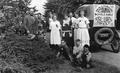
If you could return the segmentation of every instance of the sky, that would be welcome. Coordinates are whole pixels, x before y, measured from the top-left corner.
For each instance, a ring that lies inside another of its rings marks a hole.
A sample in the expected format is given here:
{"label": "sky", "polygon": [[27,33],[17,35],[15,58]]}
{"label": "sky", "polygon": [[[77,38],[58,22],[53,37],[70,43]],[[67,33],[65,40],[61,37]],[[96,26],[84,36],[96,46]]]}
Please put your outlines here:
{"label": "sky", "polygon": [[47,1],[48,0],[32,0],[30,7],[32,7],[36,6],[36,8],[38,11],[39,12],[43,14],[44,14],[45,11],[44,6]]}

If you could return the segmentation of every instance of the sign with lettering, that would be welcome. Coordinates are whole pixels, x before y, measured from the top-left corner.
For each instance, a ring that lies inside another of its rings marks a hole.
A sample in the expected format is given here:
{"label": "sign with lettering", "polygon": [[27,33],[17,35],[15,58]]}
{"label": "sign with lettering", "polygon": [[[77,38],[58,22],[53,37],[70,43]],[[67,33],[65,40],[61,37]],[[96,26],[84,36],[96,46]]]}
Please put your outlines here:
{"label": "sign with lettering", "polygon": [[115,27],[115,5],[101,4],[95,4],[94,7],[94,25],[92,26],[97,27]]}

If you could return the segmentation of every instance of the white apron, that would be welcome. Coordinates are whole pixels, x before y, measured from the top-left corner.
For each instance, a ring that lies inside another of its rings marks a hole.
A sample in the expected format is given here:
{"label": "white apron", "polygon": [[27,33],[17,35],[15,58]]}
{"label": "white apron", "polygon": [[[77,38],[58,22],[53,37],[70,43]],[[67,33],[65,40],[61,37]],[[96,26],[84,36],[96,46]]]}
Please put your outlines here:
{"label": "white apron", "polygon": [[81,42],[82,46],[82,47],[87,44],[87,45],[91,45],[89,43],[90,39],[88,30],[87,25],[89,24],[89,20],[85,17],[81,17],[80,16],[79,21],[77,32],[77,39],[80,39],[82,43]]}
{"label": "white apron", "polygon": [[75,18],[74,22],[73,22],[74,34],[74,45],[76,43],[77,37],[77,27],[79,23],[79,18]]}
{"label": "white apron", "polygon": [[61,39],[60,32],[61,26],[59,21],[52,21],[50,24],[50,31],[51,29],[50,38],[50,44],[53,45],[60,45],[61,43]]}

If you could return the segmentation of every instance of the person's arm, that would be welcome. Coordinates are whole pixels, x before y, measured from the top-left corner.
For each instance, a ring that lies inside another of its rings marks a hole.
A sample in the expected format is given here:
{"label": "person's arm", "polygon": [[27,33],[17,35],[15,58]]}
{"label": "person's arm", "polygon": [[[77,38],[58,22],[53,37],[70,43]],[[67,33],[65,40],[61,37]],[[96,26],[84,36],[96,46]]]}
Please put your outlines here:
{"label": "person's arm", "polygon": [[73,19],[71,28],[75,28],[76,21],[74,20]]}
{"label": "person's arm", "polygon": [[82,54],[81,50],[76,57],[76,58],[80,58]]}
{"label": "person's arm", "polygon": [[90,28],[89,24],[90,24],[89,18],[88,20],[86,17],[85,23],[87,26],[87,28]]}
{"label": "person's arm", "polygon": [[73,17],[72,20],[72,24],[75,22],[76,18]]}
{"label": "person's arm", "polygon": [[61,30],[61,25],[59,21],[58,24],[58,29]]}
{"label": "person's arm", "polygon": [[72,24],[71,28],[75,28],[76,20],[74,17],[72,20]]}
{"label": "person's arm", "polygon": [[62,40],[62,27],[59,21],[58,24],[58,28],[60,31],[60,35]]}
{"label": "person's arm", "polygon": [[73,48],[73,53],[74,55],[78,53],[77,52],[76,47]]}
{"label": "person's arm", "polygon": [[89,52],[87,56],[86,54],[87,58],[88,63],[89,62],[92,56],[91,52]]}
{"label": "person's arm", "polygon": [[27,22],[28,20],[26,16],[23,21],[23,25],[27,31],[29,34],[30,32],[27,26]]}
{"label": "person's arm", "polygon": [[84,51],[84,49],[80,46],[79,45],[79,50],[76,58],[80,58]]}
{"label": "person's arm", "polygon": [[62,25],[64,28],[65,24],[65,20],[63,20],[63,23]]}
{"label": "person's arm", "polygon": [[50,24],[50,17],[48,20],[49,26]]}
{"label": "person's arm", "polygon": [[52,25],[50,21],[49,26],[49,30],[53,29],[52,28]]}

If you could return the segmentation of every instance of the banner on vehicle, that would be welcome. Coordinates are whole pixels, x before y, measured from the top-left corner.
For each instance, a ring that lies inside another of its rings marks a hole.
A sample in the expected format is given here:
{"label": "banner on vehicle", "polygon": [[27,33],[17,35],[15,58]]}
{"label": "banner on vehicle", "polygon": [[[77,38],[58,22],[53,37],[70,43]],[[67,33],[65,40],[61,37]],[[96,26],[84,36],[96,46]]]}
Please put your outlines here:
{"label": "banner on vehicle", "polygon": [[116,9],[115,5],[99,4],[95,4],[94,7],[94,25],[92,26],[97,27],[114,27],[115,25],[115,7]]}

